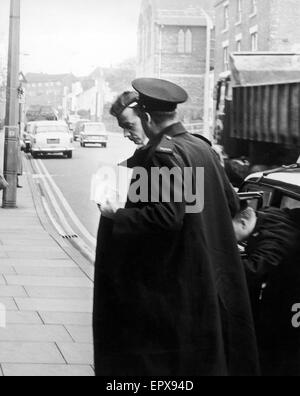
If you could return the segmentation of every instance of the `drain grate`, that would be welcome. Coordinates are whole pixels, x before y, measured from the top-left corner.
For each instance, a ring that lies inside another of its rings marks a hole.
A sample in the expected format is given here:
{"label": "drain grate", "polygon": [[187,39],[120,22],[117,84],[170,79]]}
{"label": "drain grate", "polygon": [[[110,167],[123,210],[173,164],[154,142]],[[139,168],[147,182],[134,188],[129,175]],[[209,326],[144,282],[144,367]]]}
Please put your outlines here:
{"label": "drain grate", "polygon": [[80,238],[77,236],[79,235],[73,234],[75,235],[62,235],[62,238],[65,239],[69,240],[74,239]]}

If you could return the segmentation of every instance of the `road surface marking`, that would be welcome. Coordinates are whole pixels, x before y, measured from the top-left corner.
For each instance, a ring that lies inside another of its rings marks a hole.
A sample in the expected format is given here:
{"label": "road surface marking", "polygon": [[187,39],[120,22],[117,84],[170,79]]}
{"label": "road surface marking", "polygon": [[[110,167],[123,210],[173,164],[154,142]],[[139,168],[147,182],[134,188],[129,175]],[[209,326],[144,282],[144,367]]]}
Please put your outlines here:
{"label": "road surface marking", "polygon": [[51,211],[47,202],[45,198],[46,197],[41,197],[42,199],[42,203],[47,214],[54,227],[61,236],[64,236],[65,234],[63,230],[60,226],[56,221],[53,216],[52,217]]}
{"label": "road surface marking", "polygon": [[97,243],[96,239],[93,237],[81,222],[65,198],[63,194],[53,179],[53,178],[48,171],[42,160],[37,160],[47,178],[52,186],[58,197],[60,201],[64,207],[66,211],[74,223],[80,231],[90,243],[92,243],[93,247],[95,247]]}
{"label": "road surface marking", "polygon": [[[56,212],[66,231],[63,235],[67,234],[65,235],[75,236],[76,234],[70,226],[65,217],[61,209],[60,208],[58,203],[54,195],[51,190],[46,177],[42,179],[47,193]],[[35,164],[39,172],[42,173],[38,163],[36,161]]]}

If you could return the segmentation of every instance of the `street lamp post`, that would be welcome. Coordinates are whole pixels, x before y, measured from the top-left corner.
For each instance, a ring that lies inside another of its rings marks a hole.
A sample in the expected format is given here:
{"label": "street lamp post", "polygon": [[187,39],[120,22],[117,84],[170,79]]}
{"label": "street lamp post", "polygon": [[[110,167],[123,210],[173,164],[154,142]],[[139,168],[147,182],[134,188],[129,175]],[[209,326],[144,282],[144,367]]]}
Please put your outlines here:
{"label": "street lamp post", "polygon": [[9,42],[8,65],[7,87],[6,102],[5,137],[4,166],[4,175],[9,185],[9,187],[4,191],[3,198],[3,208],[16,208],[17,204],[17,179],[19,155],[19,102],[18,98],[19,78],[19,65],[20,43],[20,0],[11,0],[10,9],[10,33]]}

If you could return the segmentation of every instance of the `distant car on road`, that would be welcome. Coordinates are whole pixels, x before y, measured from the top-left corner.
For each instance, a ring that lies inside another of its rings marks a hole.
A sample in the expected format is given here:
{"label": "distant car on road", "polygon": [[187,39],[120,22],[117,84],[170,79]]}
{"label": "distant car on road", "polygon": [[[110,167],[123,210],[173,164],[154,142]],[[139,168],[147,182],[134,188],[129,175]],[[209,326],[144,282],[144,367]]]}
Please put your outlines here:
{"label": "distant car on road", "polygon": [[73,155],[73,137],[69,130],[68,126],[65,122],[57,121],[52,122],[46,121],[36,122],[34,124],[33,130],[30,134],[31,148],[31,153],[34,158],[41,154],[62,154],[66,156],[71,159]]}
{"label": "distant car on road", "polygon": [[86,123],[82,126],[82,130],[80,134],[80,141],[81,147],[85,147],[88,144],[95,144],[100,145],[105,148],[107,147],[108,141],[108,133],[107,133],[105,125],[102,123],[94,123],[88,122],[90,123]]}
{"label": "distant car on road", "polygon": [[73,130],[74,141],[76,141],[80,139],[80,135],[83,129],[83,126],[88,123],[91,123],[91,121],[87,119],[82,119],[76,122],[74,132]]}
{"label": "distant car on road", "polygon": [[74,132],[75,131],[75,127],[77,122],[80,121],[80,117],[77,115],[73,115],[75,116],[69,116],[67,122],[68,125],[71,132]]}

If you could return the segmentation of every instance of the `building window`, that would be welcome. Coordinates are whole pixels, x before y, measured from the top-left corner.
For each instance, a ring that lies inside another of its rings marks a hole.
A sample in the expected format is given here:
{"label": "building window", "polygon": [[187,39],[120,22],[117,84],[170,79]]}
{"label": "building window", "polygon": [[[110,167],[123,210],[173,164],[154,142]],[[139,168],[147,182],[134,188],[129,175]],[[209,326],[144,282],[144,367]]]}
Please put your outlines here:
{"label": "building window", "polygon": [[192,31],[189,29],[186,30],[180,29],[178,36],[178,52],[182,54],[191,54],[193,51],[193,38]]}
{"label": "building window", "polygon": [[148,51],[148,57],[150,57],[152,52],[152,30],[150,26],[148,34],[148,43],[147,47]]}
{"label": "building window", "polygon": [[178,52],[181,53],[185,53],[185,33],[182,29],[179,31],[178,44]]}
{"label": "building window", "polygon": [[229,70],[229,42],[228,44],[227,42],[223,44],[223,52],[224,66],[224,70],[227,71]]}
{"label": "building window", "polygon": [[259,48],[258,43],[258,26],[255,26],[250,29],[251,43],[251,49],[253,52],[257,52]]}
{"label": "building window", "polygon": [[242,21],[242,0],[237,0],[237,13],[236,20],[237,24],[240,24]]}
{"label": "building window", "polygon": [[257,14],[257,0],[251,0],[251,16],[253,16]]}
{"label": "building window", "polygon": [[229,5],[227,2],[224,7],[224,31],[230,30],[229,29]]}
{"label": "building window", "polygon": [[237,52],[241,52],[242,50],[242,42],[243,36],[244,35],[240,34],[235,37],[236,45],[236,50]]}
{"label": "building window", "polygon": [[191,54],[193,51],[193,38],[192,33],[190,29],[189,28],[186,32],[185,37],[185,52],[189,54]]}
{"label": "building window", "polygon": [[258,50],[258,33],[256,32],[251,34],[251,48],[253,52],[257,52]]}

